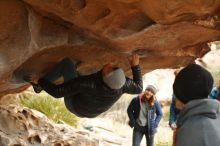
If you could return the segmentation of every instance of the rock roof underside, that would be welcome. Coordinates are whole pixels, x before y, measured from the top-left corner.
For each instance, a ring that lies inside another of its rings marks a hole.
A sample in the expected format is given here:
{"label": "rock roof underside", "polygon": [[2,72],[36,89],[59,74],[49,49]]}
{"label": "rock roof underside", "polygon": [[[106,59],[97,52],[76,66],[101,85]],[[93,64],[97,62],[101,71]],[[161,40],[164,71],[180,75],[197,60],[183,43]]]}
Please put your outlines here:
{"label": "rock roof underside", "polygon": [[128,76],[131,74],[129,65],[127,59],[132,53],[138,53],[141,57],[140,63],[143,74],[155,69],[162,68],[175,68],[186,65],[201,57],[210,50],[208,43],[214,41],[218,41],[220,36],[219,25],[219,16],[220,0],[139,0],[39,0],[0,0],[0,95],[4,95],[8,93],[13,93],[23,91],[28,85],[22,79],[22,75],[32,72],[42,75],[52,67],[57,62],[65,57],[69,57],[77,62],[78,70],[81,74],[89,74],[98,70],[105,64],[112,61],[117,64],[125,70]]}

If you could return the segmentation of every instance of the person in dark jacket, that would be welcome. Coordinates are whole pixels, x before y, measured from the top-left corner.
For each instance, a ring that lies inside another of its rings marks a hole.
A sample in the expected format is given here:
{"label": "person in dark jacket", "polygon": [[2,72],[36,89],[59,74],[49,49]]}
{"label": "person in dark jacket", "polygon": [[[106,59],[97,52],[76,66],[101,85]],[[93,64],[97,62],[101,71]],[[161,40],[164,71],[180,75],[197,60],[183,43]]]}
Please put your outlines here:
{"label": "person in dark jacket", "polygon": [[[176,98],[174,94],[172,95],[172,99],[170,107],[169,120],[169,124],[170,128],[174,131],[176,130],[176,123],[178,115],[180,111],[180,110],[176,108],[176,103],[175,105],[176,101]],[[178,69],[174,71],[174,75],[177,76],[177,75],[180,71],[182,68]]]}
{"label": "person in dark jacket", "polygon": [[140,146],[141,141],[143,137],[145,134],[147,146],[153,146],[154,144],[154,134],[156,133],[158,125],[163,115],[160,104],[156,99],[155,95],[157,90],[154,86],[150,85],[145,89],[145,92],[134,98],[133,99],[130,103],[127,110],[128,116],[130,121],[129,122],[130,127],[133,128],[134,126],[133,132],[133,136],[132,145],[135,146]]}
{"label": "person in dark jacket", "polygon": [[[39,93],[42,89],[51,95],[56,98],[64,97],[64,101],[66,106],[69,111],[73,113],[79,117],[84,117],[93,118],[106,111],[118,100],[123,93],[134,94],[138,94],[142,92],[143,86],[142,78],[140,69],[139,64],[139,56],[135,53],[129,60],[131,67],[133,75],[133,80],[125,76],[123,70],[109,63],[103,66],[101,70],[95,73],[89,75],[81,76],[76,72],[76,69],[72,61],[68,58],[64,59],[60,62],[49,72],[42,78],[38,79],[36,75],[29,76],[27,80],[31,83],[35,91],[35,92]],[[54,83],[61,75],[64,79],[64,83],[60,84],[56,84]]]}
{"label": "person in dark jacket", "polygon": [[218,79],[219,83],[218,86],[214,87],[211,91],[208,97],[211,99],[215,99],[219,101],[220,101],[220,78]]}
{"label": "person in dark jacket", "polygon": [[[172,146],[176,145],[175,144],[176,130],[177,126],[176,124],[179,112],[180,112],[180,110],[176,108],[176,98],[174,94],[172,95],[172,99],[170,107],[169,123],[170,128],[173,130],[173,142]],[[180,68],[174,71],[174,75],[177,76],[177,75],[180,71],[182,68]]]}

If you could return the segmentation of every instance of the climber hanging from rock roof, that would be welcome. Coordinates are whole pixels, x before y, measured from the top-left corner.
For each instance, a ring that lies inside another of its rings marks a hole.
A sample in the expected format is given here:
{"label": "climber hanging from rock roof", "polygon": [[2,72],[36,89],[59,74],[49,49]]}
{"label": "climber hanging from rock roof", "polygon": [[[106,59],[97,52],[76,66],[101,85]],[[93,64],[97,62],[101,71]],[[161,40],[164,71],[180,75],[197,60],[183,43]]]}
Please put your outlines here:
{"label": "climber hanging from rock roof", "polygon": [[[93,118],[106,111],[120,98],[123,93],[133,94],[137,94],[141,93],[143,88],[143,84],[140,67],[139,66],[139,57],[137,54],[133,54],[129,59],[129,62],[132,70],[133,76],[133,80],[125,76],[124,71],[120,68],[110,63],[104,65],[102,69],[95,73],[88,75],[82,76],[77,73],[75,65],[70,58],[65,58],[55,65],[55,67],[47,73],[44,77],[40,78],[36,75],[32,74],[24,76],[24,80],[30,83],[33,87],[35,92],[39,93],[44,90],[55,98],[59,98],[64,97],[64,101],[67,109],[76,115],[80,117],[84,117]],[[54,83],[59,77],[64,77],[64,82],[58,85]]]}

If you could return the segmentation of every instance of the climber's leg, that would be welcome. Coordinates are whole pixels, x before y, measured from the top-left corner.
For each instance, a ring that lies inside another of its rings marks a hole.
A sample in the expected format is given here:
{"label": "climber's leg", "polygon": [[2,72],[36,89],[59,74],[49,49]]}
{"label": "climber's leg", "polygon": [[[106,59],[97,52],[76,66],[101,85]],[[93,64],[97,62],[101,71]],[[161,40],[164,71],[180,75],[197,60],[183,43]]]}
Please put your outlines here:
{"label": "climber's leg", "polygon": [[[77,70],[76,72],[75,66],[72,61],[68,58],[65,58],[62,60],[54,66],[52,70],[49,71],[46,75],[41,78],[43,78],[49,81],[54,83],[55,81],[61,77],[63,77],[65,82],[72,79],[76,78],[78,75]],[[31,82],[32,75],[31,74],[29,75],[24,76],[24,80],[28,82],[32,85],[34,90],[36,93],[40,93],[43,90],[38,84]]]}
{"label": "climber's leg", "polygon": [[77,77],[78,77],[78,73],[77,72],[74,64],[71,59],[67,58],[65,58],[63,59],[53,67],[53,69],[48,72],[44,77],[43,75],[43,78],[51,82],[55,82],[58,78],[62,77],[64,78],[64,82],[71,80]]}

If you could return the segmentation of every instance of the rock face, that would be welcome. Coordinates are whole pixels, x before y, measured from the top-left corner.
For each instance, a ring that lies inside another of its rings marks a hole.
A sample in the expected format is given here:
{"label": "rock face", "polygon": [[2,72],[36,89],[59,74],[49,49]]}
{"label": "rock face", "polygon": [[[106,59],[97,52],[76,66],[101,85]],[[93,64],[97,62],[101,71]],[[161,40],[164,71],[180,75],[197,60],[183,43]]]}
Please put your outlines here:
{"label": "rock face", "polygon": [[77,130],[67,125],[63,124],[55,124],[49,120],[46,116],[39,112],[18,106],[14,105],[7,106],[1,105],[0,108],[0,120],[1,118],[0,125],[0,146],[42,146],[120,146],[125,146],[130,145],[122,137],[115,135],[109,131],[102,129],[98,129],[91,132],[84,130]]}
{"label": "rock face", "polygon": [[42,75],[52,67],[57,62],[65,57],[69,57],[78,63],[78,71],[82,74],[88,74],[97,71],[106,63],[111,61],[123,68],[129,76],[130,74],[130,68],[126,58],[133,53],[138,53],[141,57],[141,62],[142,73],[146,73],[151,70],[159,68],[173,68],[185,65],[202,56],[209,51],[208,42],[218,40],[220,36],[219,25],[219,16],[220,0],[168,0],[164,1],[158,0],[87,0],[0,0],[0,95],[17,92],[25,89],[28,85],[22,81],[22,76],[28,72],[33,72]]}

